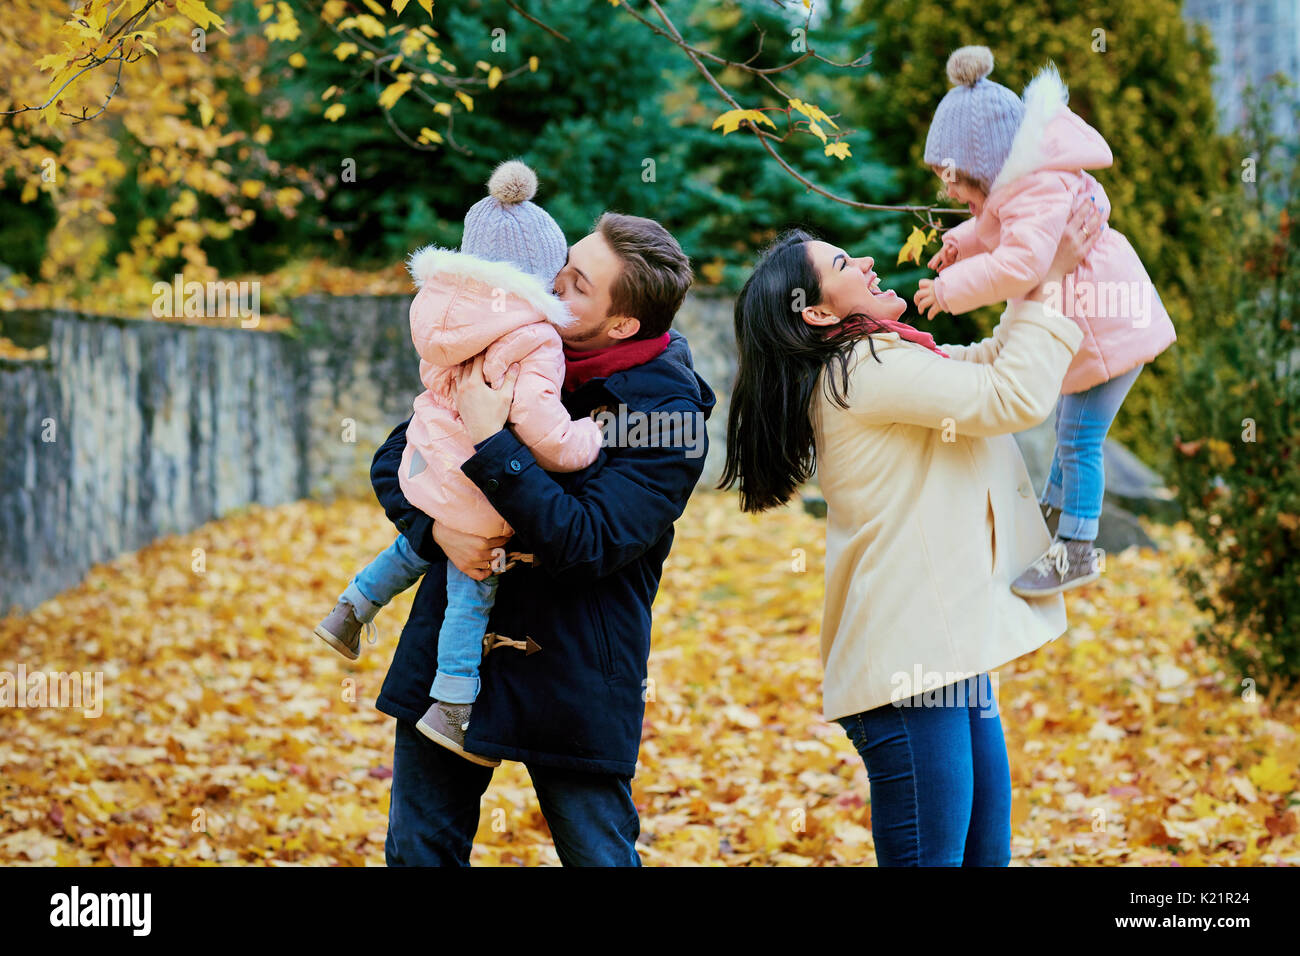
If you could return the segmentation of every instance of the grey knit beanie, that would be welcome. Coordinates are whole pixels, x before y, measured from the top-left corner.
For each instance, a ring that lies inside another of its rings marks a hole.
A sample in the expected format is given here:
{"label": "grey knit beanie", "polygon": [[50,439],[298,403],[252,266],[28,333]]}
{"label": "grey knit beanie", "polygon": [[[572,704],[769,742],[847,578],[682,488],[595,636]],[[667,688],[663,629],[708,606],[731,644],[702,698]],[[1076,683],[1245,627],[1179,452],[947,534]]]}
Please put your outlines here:
{"label": "grey knit beanie", "polygon": [[549,291],[567,256],[567,242],[559,226],[544,209],[530,201],[536,192],[538,182],[534,171],[520,160],[510,160],[499,165],[488,180],[489,196],[474,204],[466,215],[460,251],[485,260],[509,263],[539,279]]}
{"label": "grey knit beanie", "polygon": [[947,62],[946,69],[950,82],[954,84],[940,102],[928,132],[924,153],[924,163],[943,167],[950,159],[955,167],[980,183],[985,192],[989,191],[1010,151],[1011,145],[1024,113],[1023,100],[1008,88],[985,78],[993,70],[993,54],[986,46],[965,46],[953,51]]}

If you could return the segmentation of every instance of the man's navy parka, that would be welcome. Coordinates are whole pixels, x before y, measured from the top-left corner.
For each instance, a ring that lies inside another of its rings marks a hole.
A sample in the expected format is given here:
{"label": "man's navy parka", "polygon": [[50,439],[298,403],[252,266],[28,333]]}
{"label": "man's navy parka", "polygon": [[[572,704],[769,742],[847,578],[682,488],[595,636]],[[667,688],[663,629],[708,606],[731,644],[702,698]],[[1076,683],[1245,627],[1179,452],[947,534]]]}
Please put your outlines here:
{"label": "man's navy parka", "polygon": [[[547,473],[508,427],[483,440],[461,468],[516,531],[504,550],[537,555],[536,567],[521,562],[502,574],[488,631],[516,640],[532,639],[541,649],[531,654],[508,646],[494,649],[482,659],[480,695],[474,704],[465,748],[480,755],[586,771],[633,775],[640,743],[651,629],[651,608],[674,536],[673,528],[701,474],[708,446],[703,426],[717,399],[707,383],[695,372],[686,337],[671,329],[667,350],[646,363],[586,382],[561,398],[575,420],[605,405],[611,413],[681,413],[692,430],[644,429],[655,441],[607,442],[591,467],[575,473]],[[446,557],[431,537],[432,519],[409,505],[397,478],[407,427],[403,422],[377,451],[371,469],[372,485],[386,513],[419,554],[434,563],[422,580],[376,705],[384,713],[415,724],[429,707],[429,689],[437,668],[437,642],[446,604]]]}

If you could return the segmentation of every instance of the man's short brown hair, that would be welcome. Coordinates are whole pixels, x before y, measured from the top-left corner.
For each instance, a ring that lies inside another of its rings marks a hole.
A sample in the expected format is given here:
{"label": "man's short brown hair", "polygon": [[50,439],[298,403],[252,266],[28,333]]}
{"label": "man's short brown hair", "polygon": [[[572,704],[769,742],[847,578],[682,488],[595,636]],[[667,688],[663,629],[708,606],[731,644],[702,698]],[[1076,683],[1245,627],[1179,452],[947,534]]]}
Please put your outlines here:
{"label": "man's short brown hair", "polygon": [[656,338],[668,330],[693,278],[690,262],[673,236],[660,224],[651,219],[606,211],[598,220],[595,227],[621,261],[623,268],[611,287],[610,315],[626,315],[639,319],[640,327],[633,339]]}

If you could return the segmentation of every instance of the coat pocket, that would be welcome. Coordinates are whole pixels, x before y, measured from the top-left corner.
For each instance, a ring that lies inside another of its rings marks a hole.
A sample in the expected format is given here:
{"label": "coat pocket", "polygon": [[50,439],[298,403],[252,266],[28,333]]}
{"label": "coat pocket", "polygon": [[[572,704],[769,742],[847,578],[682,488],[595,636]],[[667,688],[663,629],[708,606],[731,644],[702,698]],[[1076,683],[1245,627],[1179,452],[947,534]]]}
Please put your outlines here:
{"label": "coat pocket", "polygon": [[989,553],[990,557],[988,570],[991,577],[994,573],[997,566],[997,547],[996,518],[991,490],[986,495],[987,508],[986,517],[986,524],[990,547]]}

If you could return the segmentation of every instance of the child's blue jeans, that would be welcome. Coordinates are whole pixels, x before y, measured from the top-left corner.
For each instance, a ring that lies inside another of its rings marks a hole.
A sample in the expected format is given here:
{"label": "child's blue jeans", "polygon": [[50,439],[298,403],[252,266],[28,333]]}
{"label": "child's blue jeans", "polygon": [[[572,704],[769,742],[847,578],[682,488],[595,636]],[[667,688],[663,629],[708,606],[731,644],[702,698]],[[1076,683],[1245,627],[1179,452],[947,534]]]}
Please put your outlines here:
{"label": "child's blue jeans", "polygon": [[438,648],[438,667],[430,692],[431,697],[446,703],[471,703],[477,698],[480,686],[479,670],[483,649],[483,643],[500,576],[494,573],[481,582],[461,572],[451,561],[447,561],[447,606],[440,632]]}
{"label": "child's blue jeans", "polygon": [[358,619],[364,623],[372,620],[380,608],[418,581],[430,567],[430,563],[419,556],[403,536],[398,535],[392,544],[378,555],[352,579],[340,598],[352,604]]}
{"label": "child's blue jeans", "polygon": [[879,866],[1007,866],[1010,860],[1011,792],[1009,764],[997,704],[986,672],[897,704],[893,702],[838,720],[864,761],[869,777],[873,837]]}
{"label": "child's blue jeans", "polygon": [[[447,561],[447,606],[439,636],[437,672],[429,695],[445,703],[473,703],[479,690],[479,670],[484,638],[500,575],[494,574],[481,582],[462,573],[451,561]],[[339,598],[353,604],[358,620],[364,623],[373,619],[379,609],[416,582],[431,565],[418,555],[403,536],[399,537],[356,575]]]}
{"label": "child's blue jeans", "polygon": [[1060,511],[1057,537],[1093,541],[1097,536],[1105,488],[1103,443],[1110,426],[1143,365],[1139,365],[1131,371],[1079,393],[1059,396],[1056,412],[1056,445],[1046,486],[1040,501]]}

